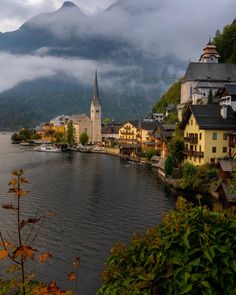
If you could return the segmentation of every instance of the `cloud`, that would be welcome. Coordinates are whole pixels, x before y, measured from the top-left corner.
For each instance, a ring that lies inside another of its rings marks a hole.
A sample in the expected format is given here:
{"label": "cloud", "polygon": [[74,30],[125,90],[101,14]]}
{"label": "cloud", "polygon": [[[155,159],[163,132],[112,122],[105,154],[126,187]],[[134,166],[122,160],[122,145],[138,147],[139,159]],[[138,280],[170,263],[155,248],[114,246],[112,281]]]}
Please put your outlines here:
{"label": "cloud", "polygon": [[110,87],[113,83],[109,77],[112,75],[116,75],[119,77],[124,76],[125,73],[136,70],[131,66],[120,66],[105,62],[97,62],[93,60],[89,60],[76,58],[65,58],[45,56],[23,55],[15,55],[3,52],[0,52],[0,75],[5,78],[0,80],[0,92],[2,92],[10,89],[22,82],[31,81],[42,78],[51,78],[61,74],[66,75],[85,85],[91,85],[95,69],[98,68],[100,77],[103,77],[103,84]]}
{"label": "cloud", "polygon": [[[63,39],[74,36],[94,36],[108,38],[114,38],[121,41],[129,42],[138,50],[143,52],[144,54],[158,57],[162,56],[173,55],[186,60],[190,59],[197,60],[201,53],[204,46],[208,40],[210,35],[214,35],[216,29],[221,28],[232,21],[235,17],[236,5],[235,1],[231,0],[211,0],[207,1],[199,0],[198,2],[186,0],[179,1],[175,0],[164,0],[160,1],[154,0],[119,0],[107,10],[89,16],[83,15],[78,16],[78,12],[73,9],[68,9],[60,12],[60,19],[57,14],[47,15],[43,18],[37,18],[33,20],[34,25],[44,26],[52,32],[58,37]],[[96,8],[95,1],[87,1],[87,8],[91,10]],[[80,1],[80,7],[85,5],[85,1]],[[105,5],[103,1],[101,7]],[[107,3],[111,1],[107,0]]]}

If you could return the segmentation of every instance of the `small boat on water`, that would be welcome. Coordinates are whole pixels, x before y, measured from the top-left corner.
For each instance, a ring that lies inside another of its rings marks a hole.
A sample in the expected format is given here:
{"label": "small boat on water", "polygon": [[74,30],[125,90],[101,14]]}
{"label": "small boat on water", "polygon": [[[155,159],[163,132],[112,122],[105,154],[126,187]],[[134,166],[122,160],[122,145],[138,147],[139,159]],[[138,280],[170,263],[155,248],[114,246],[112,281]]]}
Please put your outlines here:
{"label": "small boat on water", "polygon": [[34,150],[40,152],[46,152],[57,153],[62,152],[62,149],[56,146],[52,145],[42,144],[42,145],[35,147]]}
{"label": "small boat on water", "polygon": [[23,146],[34,146],[34,142],[30,141],[23,141],[25,142],[20,142],[20,145]]}

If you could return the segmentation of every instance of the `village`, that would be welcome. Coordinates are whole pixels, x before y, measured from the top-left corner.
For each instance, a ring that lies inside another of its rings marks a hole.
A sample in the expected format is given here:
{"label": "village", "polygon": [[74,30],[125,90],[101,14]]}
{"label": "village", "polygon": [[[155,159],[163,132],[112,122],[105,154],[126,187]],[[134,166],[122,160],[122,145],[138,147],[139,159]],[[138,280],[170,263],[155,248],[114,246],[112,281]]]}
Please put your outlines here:
{"label": "village", "polygon": [[[35,144],[58,144],[69,143],[69,149],[74,151],[91,152],[110,154],[129,160],[149,164],[157,169],[159,174],[165,179],[169,179],[168,183],[178,188],[187,189],[198,192],[210,193],[220,200],[224,206],[236,204],[236,194],[230,188],[230,182],[234,179],[236,148],[236,64],[230,64],[218,63],[220,56],[215,45],[209,40],[203,51],[198,62],[190,62],[182,82],[180,102],[176,108],[172,103],[167,105],[164,113],[153,113],[142,120],[129,120],[122,122],[112,121],[107,118],[102,123],[102,109],[99,94],[97,71],[95,72],[94,87],[89,116],[85,114],[60,115],[52,119],[47,123],[37,126],[29,138],[24,137],[24,128],[18,135],[13,135],[13,142],[24,145]],[[178,122],[169,125],[167,118],[174,112],[178,113]],[[72,139],[66,141],[65,136],[72,127]],[[23,137],[19,137],[20,133]]]}

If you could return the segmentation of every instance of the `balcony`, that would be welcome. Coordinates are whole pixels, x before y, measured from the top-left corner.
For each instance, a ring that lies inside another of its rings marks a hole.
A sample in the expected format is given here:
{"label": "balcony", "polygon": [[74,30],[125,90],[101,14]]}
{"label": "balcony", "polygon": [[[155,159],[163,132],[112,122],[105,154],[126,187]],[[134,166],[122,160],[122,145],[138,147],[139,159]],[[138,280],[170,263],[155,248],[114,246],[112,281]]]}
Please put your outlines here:
{"label": "balcony", "polygon": [[198,144],[198,137],[184,137],[184,141],[187,142],[191,144]]}
{"label": "balcony", "polygon": [[204,152],[196,151],[185,149],[184,151],[184,155],[189,156],[200,157],[204,157]]}
{"label": "balcony", "polygon": [[134,135],[134,132],[132,131],[120,131],[120,134],[123,135]]}

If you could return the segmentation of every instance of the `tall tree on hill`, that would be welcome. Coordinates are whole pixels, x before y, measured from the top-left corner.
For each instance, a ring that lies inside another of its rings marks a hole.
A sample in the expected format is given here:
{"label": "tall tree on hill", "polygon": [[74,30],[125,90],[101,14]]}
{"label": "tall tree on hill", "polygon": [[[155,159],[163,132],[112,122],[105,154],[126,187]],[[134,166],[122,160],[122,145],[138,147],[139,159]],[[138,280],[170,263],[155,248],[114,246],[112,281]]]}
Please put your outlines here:
{"label": "tall tree on hill", "polygon": [[212,104],[213,102],[213,98],[214,98],[212,90],[210,89],[209,93],[208,94],[208,104]]}

